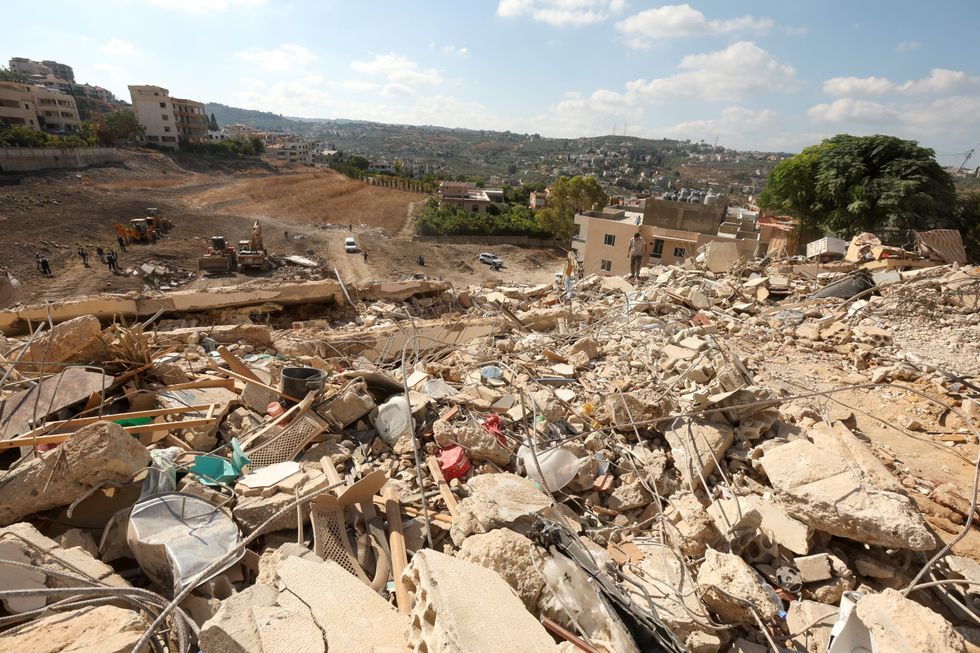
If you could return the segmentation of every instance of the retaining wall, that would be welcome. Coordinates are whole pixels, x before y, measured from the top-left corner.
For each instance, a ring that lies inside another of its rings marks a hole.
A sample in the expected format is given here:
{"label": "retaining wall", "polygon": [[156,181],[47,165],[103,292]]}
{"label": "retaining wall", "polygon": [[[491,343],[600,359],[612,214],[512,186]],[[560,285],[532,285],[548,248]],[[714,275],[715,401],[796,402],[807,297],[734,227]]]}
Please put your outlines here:
{"label": "retaining wall", "polygon": [[3,147],[0,150],[0,172],[28,172],[49,169],[74,169],[121,160],[121,152],[115,148],[97,147],[55,148]]}
{"label": "retaining wall", "polygon": [[557,248],[556,242],[552,239],[542,239],[525,236],[479,236],[471,235],[433,236],[423,236],[415,235],[412,239],[419,242],[426,242],[456,244],[505,245],[512,245],[526,247]]}

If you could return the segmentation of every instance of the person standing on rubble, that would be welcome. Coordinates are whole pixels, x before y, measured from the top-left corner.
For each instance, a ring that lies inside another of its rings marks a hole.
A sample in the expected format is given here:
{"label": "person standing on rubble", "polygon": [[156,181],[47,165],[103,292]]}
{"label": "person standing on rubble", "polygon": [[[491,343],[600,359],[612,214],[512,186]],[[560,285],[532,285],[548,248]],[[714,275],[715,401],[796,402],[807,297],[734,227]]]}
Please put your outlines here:
{"label": "person standing on rubble", "polygon": [[42,256],[39,259],[38,263],[40,271],[46,276],[53,276],[51,270],[48,259]]}
{"label": "person standing on rubble", "polygon": [[645,241],[639,232],[636,232],[629,243],[628,254],[628,258],[630,262],[630,279],[638,279],[645,251]]}
{"label": "person standing on rubble", "polygon": [[106,259],[105,250],[100,246],[96,248],[97,257],[98,256],[102,264],[106,264]]}
{"label": "person standing on rubble", "polygon": [[84,248],[80,246],[77,252],[78,256],[81,258],[84,267],[89,267],[87,260],[88,256],[87,252]]}
{"label": "person standing on rubble", "polygon": [[116,237],[119,244],[121,251],[126,252],[125,241],[121,235]]}

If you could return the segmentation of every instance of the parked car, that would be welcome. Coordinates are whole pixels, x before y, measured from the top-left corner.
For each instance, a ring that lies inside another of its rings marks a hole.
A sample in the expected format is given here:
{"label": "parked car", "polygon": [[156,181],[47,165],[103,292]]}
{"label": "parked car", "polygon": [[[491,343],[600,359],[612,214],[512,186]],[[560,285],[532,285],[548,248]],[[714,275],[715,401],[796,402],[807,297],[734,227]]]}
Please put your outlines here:
{"label": "parked car", "polygon": [[354,238],[352,237],[345,237],[345,251],[348,253],[355,253],[358,251],[358,247]]}
{"label": "parked car", "polygon": [[484,264],[502,266],[503,262],[501,258],[496,255],[492,253],[481,253],[478,257],[479,262]]}

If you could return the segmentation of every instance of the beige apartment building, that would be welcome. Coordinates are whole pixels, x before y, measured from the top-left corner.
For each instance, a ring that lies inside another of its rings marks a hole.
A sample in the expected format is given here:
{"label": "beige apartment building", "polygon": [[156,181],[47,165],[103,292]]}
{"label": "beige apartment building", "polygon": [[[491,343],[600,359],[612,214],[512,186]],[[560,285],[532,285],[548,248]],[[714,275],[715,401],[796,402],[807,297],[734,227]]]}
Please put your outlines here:
{"label": "beige apartment building", "polygon": [[152,144],[178,151],[181,142],[190,143],[203,142],[207,137],[207,122],[204,111],[204,104],[196,101],[170,97],[168,89],[152,85],[129,85],[131,100],[139,122],[145,129],[141,142]]}
{"label": "beige apartment building", "polygon": [[271,145],[266,148],[268,154],[274,156],[276,160],[309,165],[313,165],[313,159],[317,143],[306,141],[288,141]]}
{"label": "beige apartment building", "polygon": [[14,82],[0,82],[0,122],[19,125],[35,130],[61,134],[78,132],[82,128],[75,100],[72,96],[56,91],[33,85]]}
{"label": "beige apartment building", "polygon": [[572,248],[583,265],[586,274],[612,275],[627,275],[630,271],[630,262],[628,256],[629,241],[638,231],[644,239],[646,244],[643,266],[681,264],[686,259],[695,257],[699,247],[713,241],[735,242],[740,255],[748,257],[754,256],[759,242],[755,239],[734,239],[730,237],[667,228],[648,224],[637,224],[637,218],[618,207],[608,207],[603,211],[589,211],[575,215],[574,221],[579,227],[579,231],[572,241]]}
{"label": "beige apartment building", "polygon": [[465,211],[476,213],[484,213],[492,201],[482,189],[477,188],[475,184],[462,182],[444,181],[440,184],[438,191],[441,204],[460,207]]}

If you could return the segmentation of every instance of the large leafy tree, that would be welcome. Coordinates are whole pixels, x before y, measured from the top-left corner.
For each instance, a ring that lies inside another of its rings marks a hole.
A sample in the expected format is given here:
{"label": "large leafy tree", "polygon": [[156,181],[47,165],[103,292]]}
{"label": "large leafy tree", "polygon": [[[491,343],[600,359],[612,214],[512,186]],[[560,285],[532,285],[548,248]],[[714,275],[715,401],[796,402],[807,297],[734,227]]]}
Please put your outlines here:
{"label": "large leafy tree", "polygon": [[931,149],[920,147],[916,142],[883,135],[859,137],[842,134],[805,149],[800,154],[779,163],[770,174],[765,188],[759,199],[760,206],[792,215],[800,224],[801,236],[810,238],[821,228],[845,236],[864,231],[952,226],[954,222],[955,190],[952,177],[939,166]]}
{"label": "large leafy tree", "polygon": [[145,128],[140,124],[134,111],[130,110],[122,110],[109,114],[106,118],[106,124],[110,133],[117,143],[123,143],[134,140],[145,132]]}
{"label": "large leafy tree", "polygon": [[577,228],[574,222],[574,215],[579,212],[594,209],[601,209],[608,201],[608,196],[596,178],[591,176],[576,176],[571,178],[563,176],[552,185],[548,198],[548,207],[537,212],[537,220],[542,230],[552,233],[559,242],[567,247]]}

